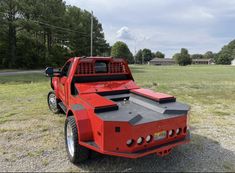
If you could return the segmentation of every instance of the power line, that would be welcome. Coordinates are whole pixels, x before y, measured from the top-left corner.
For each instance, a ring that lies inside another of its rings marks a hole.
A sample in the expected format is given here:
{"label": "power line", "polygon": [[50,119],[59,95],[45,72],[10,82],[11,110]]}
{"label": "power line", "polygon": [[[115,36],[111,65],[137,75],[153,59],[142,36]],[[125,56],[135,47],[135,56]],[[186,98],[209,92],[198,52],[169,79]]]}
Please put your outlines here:
{"label": "power line", "polygon": [[[29,21],[31,21],[45,26],[49,28],[55,28],[59,30],[60,32],[64,31],[65,32],[72,32],[77,33],[82,35],[79,36],[86,37],[90,37],[91,39],[91,57],[93,53],[93,34],[94,36],[93,31],[93,12],[92,10],[91,19],[91,35],[88,34],[84,32],[76,31],[78,30],[73,30],[66,28],[61,27],[49,24],[49,23],[44,22],[30,19]],[[8,15],[8,13],[2,12],[0,10],[0,13],[7,15]],[[107,43],[101,44],[101,43],[98,45],[107,45]]]}
{"label": "power line", "polygon": [[[39,21],[30,19],[29,21],[30,21],[41,24],[42,25],[44,25],[55,28],[65,31],[69,32],[73,32],[77,33],[82,34],[85,36],[90,37],[89,34],[85,33],[86,32],[81,32],[76,30],[72,30],[70,29],[57,26],[49,24],[49,23]],[[6,14],[8,13],[2,12],[0,11],[0,13],[8,15]]]}
{"label": "power line", "polygon": [[73,32],[86,35],[88,36],[90,35],[84,32],[81,32],[76,30],[72,30],[67,28],[60,27],[46,23],[34,20],[30,20],[40,24],[48,26],[62,30],[70,32]]}

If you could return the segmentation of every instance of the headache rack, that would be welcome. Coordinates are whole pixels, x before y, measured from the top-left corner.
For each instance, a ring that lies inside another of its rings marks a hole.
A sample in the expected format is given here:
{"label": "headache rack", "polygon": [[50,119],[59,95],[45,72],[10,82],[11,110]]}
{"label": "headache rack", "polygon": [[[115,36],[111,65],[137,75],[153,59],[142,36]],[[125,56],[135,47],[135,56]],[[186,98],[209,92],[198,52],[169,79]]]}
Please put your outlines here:
{"label": "headache rack", "polygon": [[[88,59],[82,59],[82,60],[78,65],[75,75],[76,76],[83,76],[100,75],[105,75],[103,74],[109,75],[126,74],[128,74],[128,71],[126,67],[124,62],[119,60],[120,61],[115,60],[111,61],[100,60],[96,61]],[[96,63],[98,62],[102,62],[106,64],[106,68],[108,69],[104,72],[101,72],[97,73],[96,70]]]}

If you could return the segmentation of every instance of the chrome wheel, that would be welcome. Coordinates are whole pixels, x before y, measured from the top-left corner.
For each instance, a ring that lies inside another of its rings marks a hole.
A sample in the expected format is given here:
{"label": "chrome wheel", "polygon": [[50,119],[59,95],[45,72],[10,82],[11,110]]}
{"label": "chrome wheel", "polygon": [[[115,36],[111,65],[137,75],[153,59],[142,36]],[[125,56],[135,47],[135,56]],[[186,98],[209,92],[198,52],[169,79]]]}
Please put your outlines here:
{"label": "chrome wheel", "polygon": [[48,98],[50,108],[54,111],[57,111],[57,102],[55,94],[51,93],[49,96],[49,100]]}
{"label": "chrome wheel", "polygon": [[77,163],[82,162],[88,159],[90,155],[90,151],[88,148],[84,148],[86,147],[80,145],[78,141],[79,141],[79,136],[77,127],[76,122],[74,116],[70,116],[66,118],[65,123],[64,130],[66,150],[70,161],[73,163]]}
{"label": "chrome wheel", "polygon": [[70,154],[73,158],[74,154],[74,141],[73,132],[70,124],[67,124],[67,134],[66,138],[67,142],[67,146]]}

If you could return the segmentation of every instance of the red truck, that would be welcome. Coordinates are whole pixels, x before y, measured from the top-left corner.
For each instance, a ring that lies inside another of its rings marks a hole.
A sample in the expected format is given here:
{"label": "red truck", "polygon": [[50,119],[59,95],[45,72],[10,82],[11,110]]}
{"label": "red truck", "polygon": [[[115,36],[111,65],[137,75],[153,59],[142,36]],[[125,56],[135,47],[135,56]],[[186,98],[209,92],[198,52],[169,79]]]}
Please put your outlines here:
{"label": "red truck", "polygon": [[110,57],[76,57],[68,60],[60,71],[49,67],[45,70],[47,76],[51,77],[51,86],[53,90],[48,95],[48,104],[51,111],[56,114],[62,112],[66,113],[66,118],[64,130],[66,147],[69,159],[73,163],[77,163],[88,159],[93,152],[98,152],[104,154],[129,158],[138,158],[155,153],[160,156],[168,155],[173,148],[179,145],[188,143],[190,140],[190,134],[188,126],[188,117],[190,106],[177,102],[175,97],[170,95],[152,91],[138,87],[134,81],[133,77],[127,63],[124,59],[118,59]]}

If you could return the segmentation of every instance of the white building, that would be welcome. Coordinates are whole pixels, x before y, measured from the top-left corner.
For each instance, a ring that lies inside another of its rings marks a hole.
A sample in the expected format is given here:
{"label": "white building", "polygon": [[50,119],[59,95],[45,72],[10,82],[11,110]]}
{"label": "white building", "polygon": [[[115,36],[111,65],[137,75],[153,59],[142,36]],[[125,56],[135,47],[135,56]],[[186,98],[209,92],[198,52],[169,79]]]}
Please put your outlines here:
{"label": "white building", "polygon": [[232,59],[231,65],[235,66],[235,58],[233,61]]}

